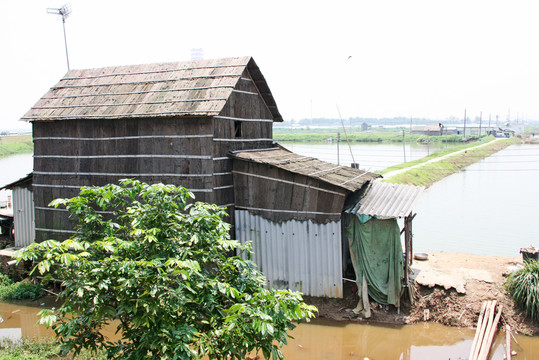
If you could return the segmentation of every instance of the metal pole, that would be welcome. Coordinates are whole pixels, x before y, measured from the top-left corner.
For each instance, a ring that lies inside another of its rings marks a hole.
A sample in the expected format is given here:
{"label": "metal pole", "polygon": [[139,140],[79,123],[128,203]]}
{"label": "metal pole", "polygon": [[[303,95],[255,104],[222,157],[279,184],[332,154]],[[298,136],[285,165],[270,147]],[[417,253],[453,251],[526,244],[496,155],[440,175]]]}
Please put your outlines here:
{"label": "metal pole", "polygon": [[464,111],[464,120],[463,135],[463,140],[467,139],[466,138],[466,108]]}
{"label": "metal pole", "polygon": [[479,138],[481,137],[481,133],[482,117],[482,112],[480,112],[480,117],[479,132]]}
{"label": "metal pole", "polygon": [[63,15],[62,18],[63,27],[64,35],[65,48],[66,54],[67,64],[68,72],[70,69],[68,53],[67,42],[66,37],[65,22],[65,18]]}
{"label": "metal pole", "polygon": [[403,138],[403,149],[404,163],[406,163],[406,159],[405,144],[405,132],[403,128],[402,132]]}
{"label": "metal pole", "polygon": [[338,131],[337,136],[337,157],[338,165],[340,165],[340,153],[339,148],[340,138],[340,134]]}

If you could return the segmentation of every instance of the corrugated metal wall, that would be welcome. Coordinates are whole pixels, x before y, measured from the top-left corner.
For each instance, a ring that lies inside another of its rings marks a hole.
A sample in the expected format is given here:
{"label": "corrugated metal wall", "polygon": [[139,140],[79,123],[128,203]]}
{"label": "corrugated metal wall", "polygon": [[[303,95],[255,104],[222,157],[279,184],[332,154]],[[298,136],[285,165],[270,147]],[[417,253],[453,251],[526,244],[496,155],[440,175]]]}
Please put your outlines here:
{"label": "corrugated metal wall", "polygon": [[342,298],[343,294],[342,278],[341,225],[340,221],[323,224],[319,224],[308,221],[299,221],[293,220],[277,223],[269,221],[260,216],[253,215],[244,210],[235,210],[235,222],[236,238],[242,243],[252,240],[254,253],[254,260],[267,279],[268,285],[272,288],[280,289],[284,288],[299,291],[306,295],[322,297]]}
{"label": "corrugated metal wall", "polygon": [[23,247],[29,245],[34,242],[35,238],[34,201],[33,192],[26,188],[16,187],[12,190],[13,198],[13,206],[15,238],[15,247]]}

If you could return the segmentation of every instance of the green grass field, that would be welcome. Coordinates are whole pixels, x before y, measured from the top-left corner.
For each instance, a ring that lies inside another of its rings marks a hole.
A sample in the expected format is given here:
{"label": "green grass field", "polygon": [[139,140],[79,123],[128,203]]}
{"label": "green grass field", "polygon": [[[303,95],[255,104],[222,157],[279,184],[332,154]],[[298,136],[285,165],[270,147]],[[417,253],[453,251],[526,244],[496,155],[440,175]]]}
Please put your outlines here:
{"label": "green grass field", "polygon": [[33,151],[33,146],[32,135],[20,135],[18,136],[0,136],[0,157],[10,155],[21,153],[28,153]]}
{"label": "green grass field", "polygon": [[[273,139],[277,141],[312,142],[327,142],[330,137],[333,141],[337,141],[337,134],[340,133],[340,138],[342,142],[348,141],[353,142],[380,143],[402,142],[403,138],[402,129],[378,129],[366,131],[359,131],[359,129],[346,129],[346,135],[342,128],[320,129],[301,129],[279,128],[274,128],[273,133]],[[462,135],[429,136],[416,134],[411,134],[406,130],[404,136],[404,141],[408,143],[428,141],[432,143],[449,142],[453,143],[462,142]]]}

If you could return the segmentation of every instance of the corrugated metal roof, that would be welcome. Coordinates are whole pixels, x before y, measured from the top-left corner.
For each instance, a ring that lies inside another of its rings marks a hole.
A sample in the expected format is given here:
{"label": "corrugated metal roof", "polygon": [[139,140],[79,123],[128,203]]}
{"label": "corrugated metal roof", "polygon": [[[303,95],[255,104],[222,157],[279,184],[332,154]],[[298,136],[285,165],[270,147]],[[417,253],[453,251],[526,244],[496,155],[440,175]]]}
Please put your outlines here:
{"label": "corrugated metal roof", "polygon": [[235,210],[236,236],[241,243],[252,241],[254,254],[253,259],[266,278],[269,287],[277,289],[289,289],[301,292],[306,295],[324,297],[343,298],[342,269],[341,221],[324,224],[319,224],[309,221],[302,221],[292,220],[280,223],[275,223],[243,210]]}
{"label": "corrugated metal roof", "polygon": [[294,173],[321,180],[327,183],[352,191],[356,191],[362,188],[365,183],[380,177],[380,175],[349,167],[329,163],[318,159],[297,154],[283,148],[261,149],[260,150],[240,151],[234,152],[233,156],[240,159],[274,166]]}
{"label": "corrugated metal roof", "polygon": [[13,190],[16,187],[29,187],[32,185],[33,177],[33,172],[20,179],[8,184],[3,186],[4,187],[0,187],[0,190],[7,189]]}
{"label": "corrugated metal roof", "polygon": [[377,181],[373,181],[370,185],[365,194],[355,206],[347,211],[355,214],[385,217],[404,217],[410,214],[414,202],[424,189],[423,187],[396,184]]}
{"label": "corrugated metal roof", "polygon": [[250,57],[239,57],[210,60],[111,67],[81,70],[71,70],[53,87],[23,116],[22,120],[37,121],[104,118],[108,119],[142,117],[202,116],[214,116],[219,114],[246,68],[249,72],[272,114],[275,121],[282,120],[266,82],[254,60]]}

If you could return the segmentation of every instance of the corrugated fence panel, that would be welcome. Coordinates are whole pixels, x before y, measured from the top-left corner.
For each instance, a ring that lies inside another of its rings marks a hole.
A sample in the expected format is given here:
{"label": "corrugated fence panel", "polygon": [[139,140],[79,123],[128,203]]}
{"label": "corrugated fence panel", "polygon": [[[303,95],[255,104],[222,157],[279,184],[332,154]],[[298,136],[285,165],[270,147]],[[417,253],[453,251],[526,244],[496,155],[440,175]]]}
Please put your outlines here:
{"label": "corrugated fence panel", "polygon": [[24,247],[33,243],[35,239],[34,201],[33,192],[25,188],[15,187],[13,190],[14,219],[15,241],[15,247]]}
{"label": "corrugated fence panel", "polygon": [[242,243],[252,241],[254,254],[253,259],[266,277],[269,287],[279,289],[289,289],[301,292],[306,295],[323,297],[342,298],[343,294],[342,277],[341,222],[330,222],[326,224],[319,224],[308,221],[301,221],[292,220],[280,223],[275,223],[243,210],[235,210],[236,238]]}

